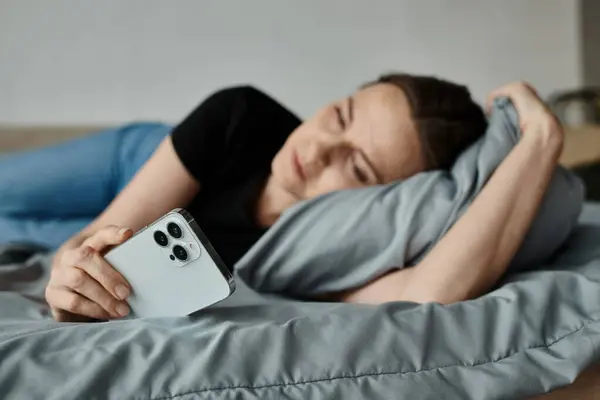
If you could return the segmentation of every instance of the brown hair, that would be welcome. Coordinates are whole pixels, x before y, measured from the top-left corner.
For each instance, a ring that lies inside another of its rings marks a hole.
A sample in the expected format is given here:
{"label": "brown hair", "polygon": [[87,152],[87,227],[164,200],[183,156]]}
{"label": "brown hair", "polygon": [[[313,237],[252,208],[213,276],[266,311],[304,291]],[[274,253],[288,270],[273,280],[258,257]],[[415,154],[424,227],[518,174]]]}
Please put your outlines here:
{"label": "brown hair", "polygon": [[422,76],[397,73],[383,75],[376,80],[365,85],[368,86],[382,83],[391,84],[403,90],[408,100],[412,118],[419,136],[428,170],[435,169],[447,169],[452,165],[460,153],[484,134],[487,126],[487,120],[483,111],[479,105],[474,102],[468,89],[464,86],[430,76]]}

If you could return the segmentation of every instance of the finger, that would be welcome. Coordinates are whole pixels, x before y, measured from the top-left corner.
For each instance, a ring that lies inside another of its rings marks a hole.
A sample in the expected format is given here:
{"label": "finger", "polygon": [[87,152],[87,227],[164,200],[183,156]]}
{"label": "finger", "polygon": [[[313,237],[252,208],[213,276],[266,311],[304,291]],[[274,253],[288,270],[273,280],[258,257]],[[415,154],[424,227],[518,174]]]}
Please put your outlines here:
{"label": "finger", "polygon": [[50,305],[52,306],[54,318],[58,321],[72,320],[63,313],[66,312],[77,315],[98,319],[109,319],[110,315],[99,305],[77,293],[53,286],[47,288],[46,292],[46,296]]}
{"label": "finger", "polygon": [[495,91],[490,92],[486,98],[485,103],[485,110],[488,115],[491,113],[493,106],[494,100],[496,99],[497,95],[497,90],[493,90]]}
{"label": "finger", "polygon": [[109,248],[120,244],[127,240],[132,236],[133,232],[131,229],[118,227],[113,225],[101,229],[83,243],[84,246],[89,246],[98,251],[105,251]]}
{"label": "finger", "polygon": [[494,105],[494,101],[499,97],[511,97],[507,95],[507,93],[508,89],[504,87],[503,88],[497,89],[493,91],[487,96],[485,104],[485,108],[487,115],[491,114]]}
{"label": "finger", "polygon": [[540,97],[538,92],[536,88],[530,83],[526,81],[521,81],[519,83],[521,87],[537,97]]}
{"label": "finger", "polygon": [[507,85],[494,90],[488,95],[486,102],[486,105],[490,110],[493,105],[494,100],[499,97],[510,97],[514,96],[515,90],[515,86],[513,85]]}
{"label": "finger", "polygon": [[511,84],[501,87],[493,91],[492,94],[495,97],[505,96],[506,97],[514,97],[521,98],[526,96],[531,95],[537,96],[537,92],[531,85],[526,82],[516,82]]}
{"label": "finger", "polygon": [[524,98],[525,94],[529,89],[525,85],[521,83],[516,83],[504,86],[491,92],[486,101],[486,110],[489,114],[493,107],[494,100],[500,97],[506,97],[510,99],[514,106],[518,109],[522,108]]}
{"label": "finger", "polygon": [[117,271],[97,252],[88,247],[85,257],[77,261],[74,265],[83,270],[96,281],[117,300],[125,300],[131,293],[131,289],[126,279]]}
{"label": "finger", "polygon": [[55,284],[60,284],[67,287],[69,290],[77,292],[93,302],[99,305],[109,314],[114,318],[123,317],[129,313],[129,308],[126,303],[116,300],[112,294],[105,289],[82,269],[75,267],[70,268],[62,268],[59,273],[61,276],[56,280]]}

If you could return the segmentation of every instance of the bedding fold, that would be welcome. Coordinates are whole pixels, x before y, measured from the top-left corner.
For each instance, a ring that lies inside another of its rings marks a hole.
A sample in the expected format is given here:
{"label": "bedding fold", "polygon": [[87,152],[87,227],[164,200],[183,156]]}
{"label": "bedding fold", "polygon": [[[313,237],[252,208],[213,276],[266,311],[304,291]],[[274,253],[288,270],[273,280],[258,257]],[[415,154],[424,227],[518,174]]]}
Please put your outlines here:
{"label": "bedding fold", "polygon": [[[398,398],[439,399],[442,392],[446,399],[495,399],[520,398],[542,393],[569,384],[586,368],[600,359],[600,225],[583,224],[577,228],[560,256],[543,270],[519,273],[509,278],[502,287],[478,299],[447,306],[399,302],[376,306],[300,302],[258,293],[240,282],[239,289],[230,299],[187,318],[138,319],[92,324],[55,323],[37,308],[38,284],[26,296],[13,292],[0,292],[0,393],[7,398],[50,399],[106,398],[155,399],[217,398],[304,399],[359,398],[382,399]],[[49,263],[38,263],[38,267],[47,269]]]}

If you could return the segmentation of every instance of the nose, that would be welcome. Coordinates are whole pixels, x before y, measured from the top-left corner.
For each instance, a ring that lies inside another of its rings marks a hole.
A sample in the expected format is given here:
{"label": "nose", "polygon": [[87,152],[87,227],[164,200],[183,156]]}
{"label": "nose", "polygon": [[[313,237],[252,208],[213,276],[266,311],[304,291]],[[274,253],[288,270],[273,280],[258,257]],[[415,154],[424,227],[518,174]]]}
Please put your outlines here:
{"label": "nose", "polygon": [[342,144],[335,140],[330,138],[319,138],[311,142],[307,149],[304,162],[305,172],[308,178],[312,178],[319,175],[322,171],[333,163],[337,157],[336,155],[341,152]]}

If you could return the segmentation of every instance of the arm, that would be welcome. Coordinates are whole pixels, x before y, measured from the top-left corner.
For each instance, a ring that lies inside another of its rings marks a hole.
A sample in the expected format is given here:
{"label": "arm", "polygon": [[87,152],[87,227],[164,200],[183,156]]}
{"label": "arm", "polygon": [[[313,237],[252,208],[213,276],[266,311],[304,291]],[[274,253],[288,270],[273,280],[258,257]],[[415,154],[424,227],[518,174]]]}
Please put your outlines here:
{"label": "arm", "polygon": [[176,154],[169,136],[161,144],[152,156],[133,179],[100,216],[82,231],[62,245],[54,257],[51,278],[46,290],[46,298],[57,321],[79,321],[91,318],[102,319],[117,318],[125,315],[130,311],[124,301],[131,291],[125,279],[105,261],[102,256],[108,249],[125,241],[136,231],[174,208],[186,206],[199,191],[200,185],[188,172]]}
{"label": "arm", "polygon": [[101,250],[92,239],[103,227],[115,225],[129,227],[135,232],[172,209],[186,206],[198,194],[200,187],[199,182],[205,184],[212,178],[214,166],[226,155],[227,142],[232,135],[232,117],[248,98],[257,91],[253,87],[233,87],[217,91],[202,102],[175,128],[170,136],[164,140],[153,155],[124,189],[95,221],[61,247],[57,256],[69,250],[91,241],[97,251]]}
{"label": "arm", "polygon": [[61,322],[90,318],[105,319],[123,316],[129,312],[125,299],[129,296],[131,289],[125,279],[104,260],[103,256],[110,248],[127,240],[132,234],[174,208],[187,206],[199,193],[201,184],[208,185],[215,176],[214,166],[226,157],[229,142],[235,137],[237,124],[244,115],[240,110],[246,110],[245,103],[257,90],[248,87],[234,87],[218,91],[211,95],[186,117],[161,144],[156,151],[127,186],[95,221],[61,247],[54,259],[51,278],[46,290],[46,298],[52,309],[54,317]]}
{"label": "arm", "polygon": [[178,157],[172,144],[171,137],[166,137],[152,156],[119,195],[112,202],[103,213],[82,231],[63,244],[56,254],[57,259],[66,251],[78,247],[92,237],[100,230],[108,226],[118,225],[128,227],[135,232],[172,209],[187,205],[199,191],[199,184],[187,171]]}
{"label": "arm", "polygon": [[375,303],[391,301],[437,302],[445,304],[477,297],[490,289],[504,273],[519,247],[534,218],[550,180],[562,148],[562,131],[555,119],[546,109],[541,101],[527,85],[517,84],[502,89],[491,96],[509,95],[519,113],[523,132],[522,139],[501,164],[466,212],[423,260],[417,266],[390,273],[360,289],[344,296],[345,301]]}

